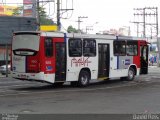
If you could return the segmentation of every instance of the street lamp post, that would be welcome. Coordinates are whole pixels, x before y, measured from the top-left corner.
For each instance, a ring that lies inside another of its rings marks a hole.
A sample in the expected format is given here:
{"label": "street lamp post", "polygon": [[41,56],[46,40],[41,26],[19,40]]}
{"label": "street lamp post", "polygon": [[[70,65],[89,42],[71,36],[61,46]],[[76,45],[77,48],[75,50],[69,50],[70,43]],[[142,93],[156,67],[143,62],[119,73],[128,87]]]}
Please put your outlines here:
{"label": "street lamp post", "polygon": [[37,0],[36,4],[37,4],[36,12],[37,16],[37,20],[36,18],[37,22],[37,31],[41,30],[40,29],[40,21],[39,8],[40,10],[39,4],[39,0]]}
{"label": "street lamp post", "polygon": [[78,21],[78,30],[80,33],[80,23],[84,21],[81,21],[81,19],[85,18],[89,18],[86,16],[79,16],[78,19],[77,23]]}

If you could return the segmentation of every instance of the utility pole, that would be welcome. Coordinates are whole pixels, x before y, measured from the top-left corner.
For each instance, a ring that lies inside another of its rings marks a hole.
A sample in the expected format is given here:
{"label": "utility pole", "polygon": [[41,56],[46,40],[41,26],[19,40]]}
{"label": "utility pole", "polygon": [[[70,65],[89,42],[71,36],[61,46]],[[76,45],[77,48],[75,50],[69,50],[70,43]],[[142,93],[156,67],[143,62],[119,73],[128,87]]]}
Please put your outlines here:
{"label": "utility pole", "polygon": [[[146,31],[149,25],[150,29],[149,27],[151,34],[150,32],[151,36],[150,38],[153,38],[153,33],[156,40],[157,40],[158,54],[158,65],[157,63],[158,67],[160,62],[159,60],[160,54],[160,42],[158,38],[159,31],[157,30],[159,30],[158,23],[158,7],[146,7],[144,8],[137,8],[133,10],[136,10],[136,13],[134,13],[134,17],[135,16],[139,17],[137,18],[142,17],[142,21],[135,21],[132,23],[139,23],[137,24],[142,23],[143,25],[143,36],[144,38],[148,37],[145,35],[147,35],[147,31]],[[137,26],[138,28],[139,30],[139,26]]]}
{"label": "utility pole", "polygon": [[156,7],[156,17],[157,15],[156,20],[156,24],[157,28],[156,26],[157,36],[157,44],[158,50],[158,54],[157,58],[158,60],[157,64],[159,64],[156,66],[160,67],[160,39],[158,37],[159,33],[158,20],[158,7]]}
{"label": "utility pole", "polygon": [[61,29],[60,14],[60,0],[57,0],[57,30],[60,31]]}
{"label": "utility pole", "polygon": [[137,11],[134,13],[134,16],[138,16],[139,18],[139,16],[143,18],[142,19],[141,21],[134,21],[131,23],[137,24],[137,37],[139,37],[139,24],[142,24],[143,26],[143,36],[145,39],[146,35],[145,31],[146,32],[145,30],[146,28],[145,21],[145,8],[135,8],[133,9]]}
{"label": "utility pole", "polygon": [[[57,0],[57,30],[60,31],[61,31],[61,19],[60,21],[61,17],[61,11],[66,11],[66,12],[70,10],[74,10],[73,7],[73,5],[71,9],[68,9],[66,4],[66,9],[64,9],[60,8],[60,4],[63,4],[59,2],[61,1],[59,0]],[[73,3],[72,2],[72,4],[73,4]]]}
{"label": "utility pole", "polygon": [[[149,25],[154,28],[156,28],[156,36],[158,36],[158,8],[156,7],[147,7],[143,8],[135,8],[133,9],[137,11],[134,13],[134,17],[135,16],[139,17],[137,18],[142,17],[142,20],[140,21],[135,21],[131,23],[142,24],[143,24],[143,36],[145,39],[146,35],[146,29],[148,26]],[[153,19],[154,18],[155,19],[156,17],[156,21],[151,21],[146,18],[150,18],[149,17]],[[139,30],[139,26],[137,24],[137,26]],[[137,31],[139,31],[138,29]]]}
{"label": "utility pole", "polygon": [[145,39],[146,35],[146,22],[145,18],[146,14],[145,12],[146,8],[143,8],[143,36]]}
{"label": "utility pole", "polygon": [[[73,0],[72,3],[72,8],[70,9],[68,9],[68,6],[66,2],[66,9],[62,9],[62,8],[61,4],[62,5],[61,1],[63,0],[59,1],[61,0],[57,0],[57,7],[56,5],[57,9],[57,30],[60,31],[61,31],[61,11],[65,11],[66,12],[70,10],[73,10]],[[50,0],[46,1],[44,1],[36,0],[36,7],[37,11],[36,11],[37,25],[37,30],[39,30],[40,22],[39,9],[40,3],[47,2],[54,2]]]}
{"label": "utility pole", "polygon": [[6,64],[6,77],[8,77],[8,43],[6,43],[6,62],[5,60]]}
{"label": "utility pole", "polygon": [[78,30],[80,33],[80,23],[84,21],[81,21],[81,19],[85,18],[89,18],[86,16],[79,16],[78,19],[77,23],[78,21]]}
{"label": "utility pole", "polygon": [[40,29],[40,21],[39,8],[39,0],[37,0],[37,4],[36,2],[37,6],[37,31],[41,30]]}
{"label": "utility pole", "polygon": [[137,22],[133,21],[135,22],[130,22],[136,24],[137,28],[136,32],[137,36],[138,38],[139,36],[139,24],[144,22],[139,22],[135,21]]}

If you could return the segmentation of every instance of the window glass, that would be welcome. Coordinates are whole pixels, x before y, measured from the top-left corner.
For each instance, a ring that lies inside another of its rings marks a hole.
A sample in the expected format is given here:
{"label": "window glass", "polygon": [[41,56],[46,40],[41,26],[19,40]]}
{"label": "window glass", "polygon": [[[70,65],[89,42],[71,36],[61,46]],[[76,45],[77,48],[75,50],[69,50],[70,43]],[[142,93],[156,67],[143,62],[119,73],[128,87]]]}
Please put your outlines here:
{"label": "window glass", "polygon": [[136,56],[138,52],[138,45],[137,41],[127,41],[126,52],[128,56]]}
{"label": "window glass", "polygon": [[53,42],[51,38],[46,38],[45,41],[45,56],[48,57],[52,57],[53,55]]}
{"label": "window glass", "polygon": [[126,42],[124,41],[117,40],[119,41],[114,41],[114,55],[118,56],[122,56],[126,55]]}
{"label": "window glass", "polygon": [[69,39],[69,56],[72,57],[78,57],[82,56],[82,40],[80,39],[73,38],[75,39]]}
{"label": "window glass", "polygon": [[13,52],[15,55],[24,56],[35,56],[37,53],[37,51],[26,49],[16,49],[18,50],[13,50]]}
{"label": "window glass", "polygon": [[91,57],[96,56],[96,41],[92,39],[84,39],[83,42],[83,55],[86,56],[87,56]]}
{"label": "window glass", "polygon": [[146,57],[148,53],[147,50],[148,52],[147,46],[141,46],[141,57],[146,61],[147,61],[147,57]]}

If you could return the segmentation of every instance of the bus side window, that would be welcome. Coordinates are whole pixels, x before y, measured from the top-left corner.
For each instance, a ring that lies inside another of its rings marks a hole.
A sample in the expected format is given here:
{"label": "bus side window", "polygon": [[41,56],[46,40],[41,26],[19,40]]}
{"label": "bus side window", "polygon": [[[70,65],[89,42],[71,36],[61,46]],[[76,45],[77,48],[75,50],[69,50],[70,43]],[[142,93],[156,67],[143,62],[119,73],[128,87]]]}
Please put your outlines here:
{"label": "bus side window", "polygon": [[96,56],[96,41],[93,39],[84,39],[83,42],[83,55],[88,57],[92,57]]}
{"label": "bus side window", "polygon": [[82,40],[80,39],[73,38],[75,39],[69,39],[69,56],[72,57],[81,57],[82,55]]}
{"label": "bus side window", "polygon": [[138,45],[137,41],[127,41],[126,51],[128,56],[137,56],[138,52]]}
{"label": "bus side window", "polygon": [[113,45],[114,43],[114,55],[117,56],[125,56],[126,54],[126,43],[123,39],[123,41],[117,40],[118,41],[114,41]]}
{"label": "bus side window", "polygon": [[53,43],[52,38],[46,38],[45,41],[45,56],[48,57],[52,57],[53,55]]}

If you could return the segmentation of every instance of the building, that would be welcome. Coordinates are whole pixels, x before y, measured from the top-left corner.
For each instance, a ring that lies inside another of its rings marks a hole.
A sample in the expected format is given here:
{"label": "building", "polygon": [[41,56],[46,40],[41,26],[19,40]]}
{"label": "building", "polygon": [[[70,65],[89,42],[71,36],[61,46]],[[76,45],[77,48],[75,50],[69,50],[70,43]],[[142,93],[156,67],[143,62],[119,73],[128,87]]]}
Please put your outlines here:
{"label": "building", "polygon": [[12,16],[13,14],[14,9],[18,8],[16,7],[18,6],[12,6],[4,5],[2,6],[1,4],[0,9],[0,16]]}
{"label": "building", "polygon": [[35,18],[26,17],[22,17],[6,16],[0,16],[0,65],[4,64],[4,63],[6,59],[6,44],[9,49],[11,45],[12,36],[13,32],[18,31],[35,31],[37,29],[36,20]]}

